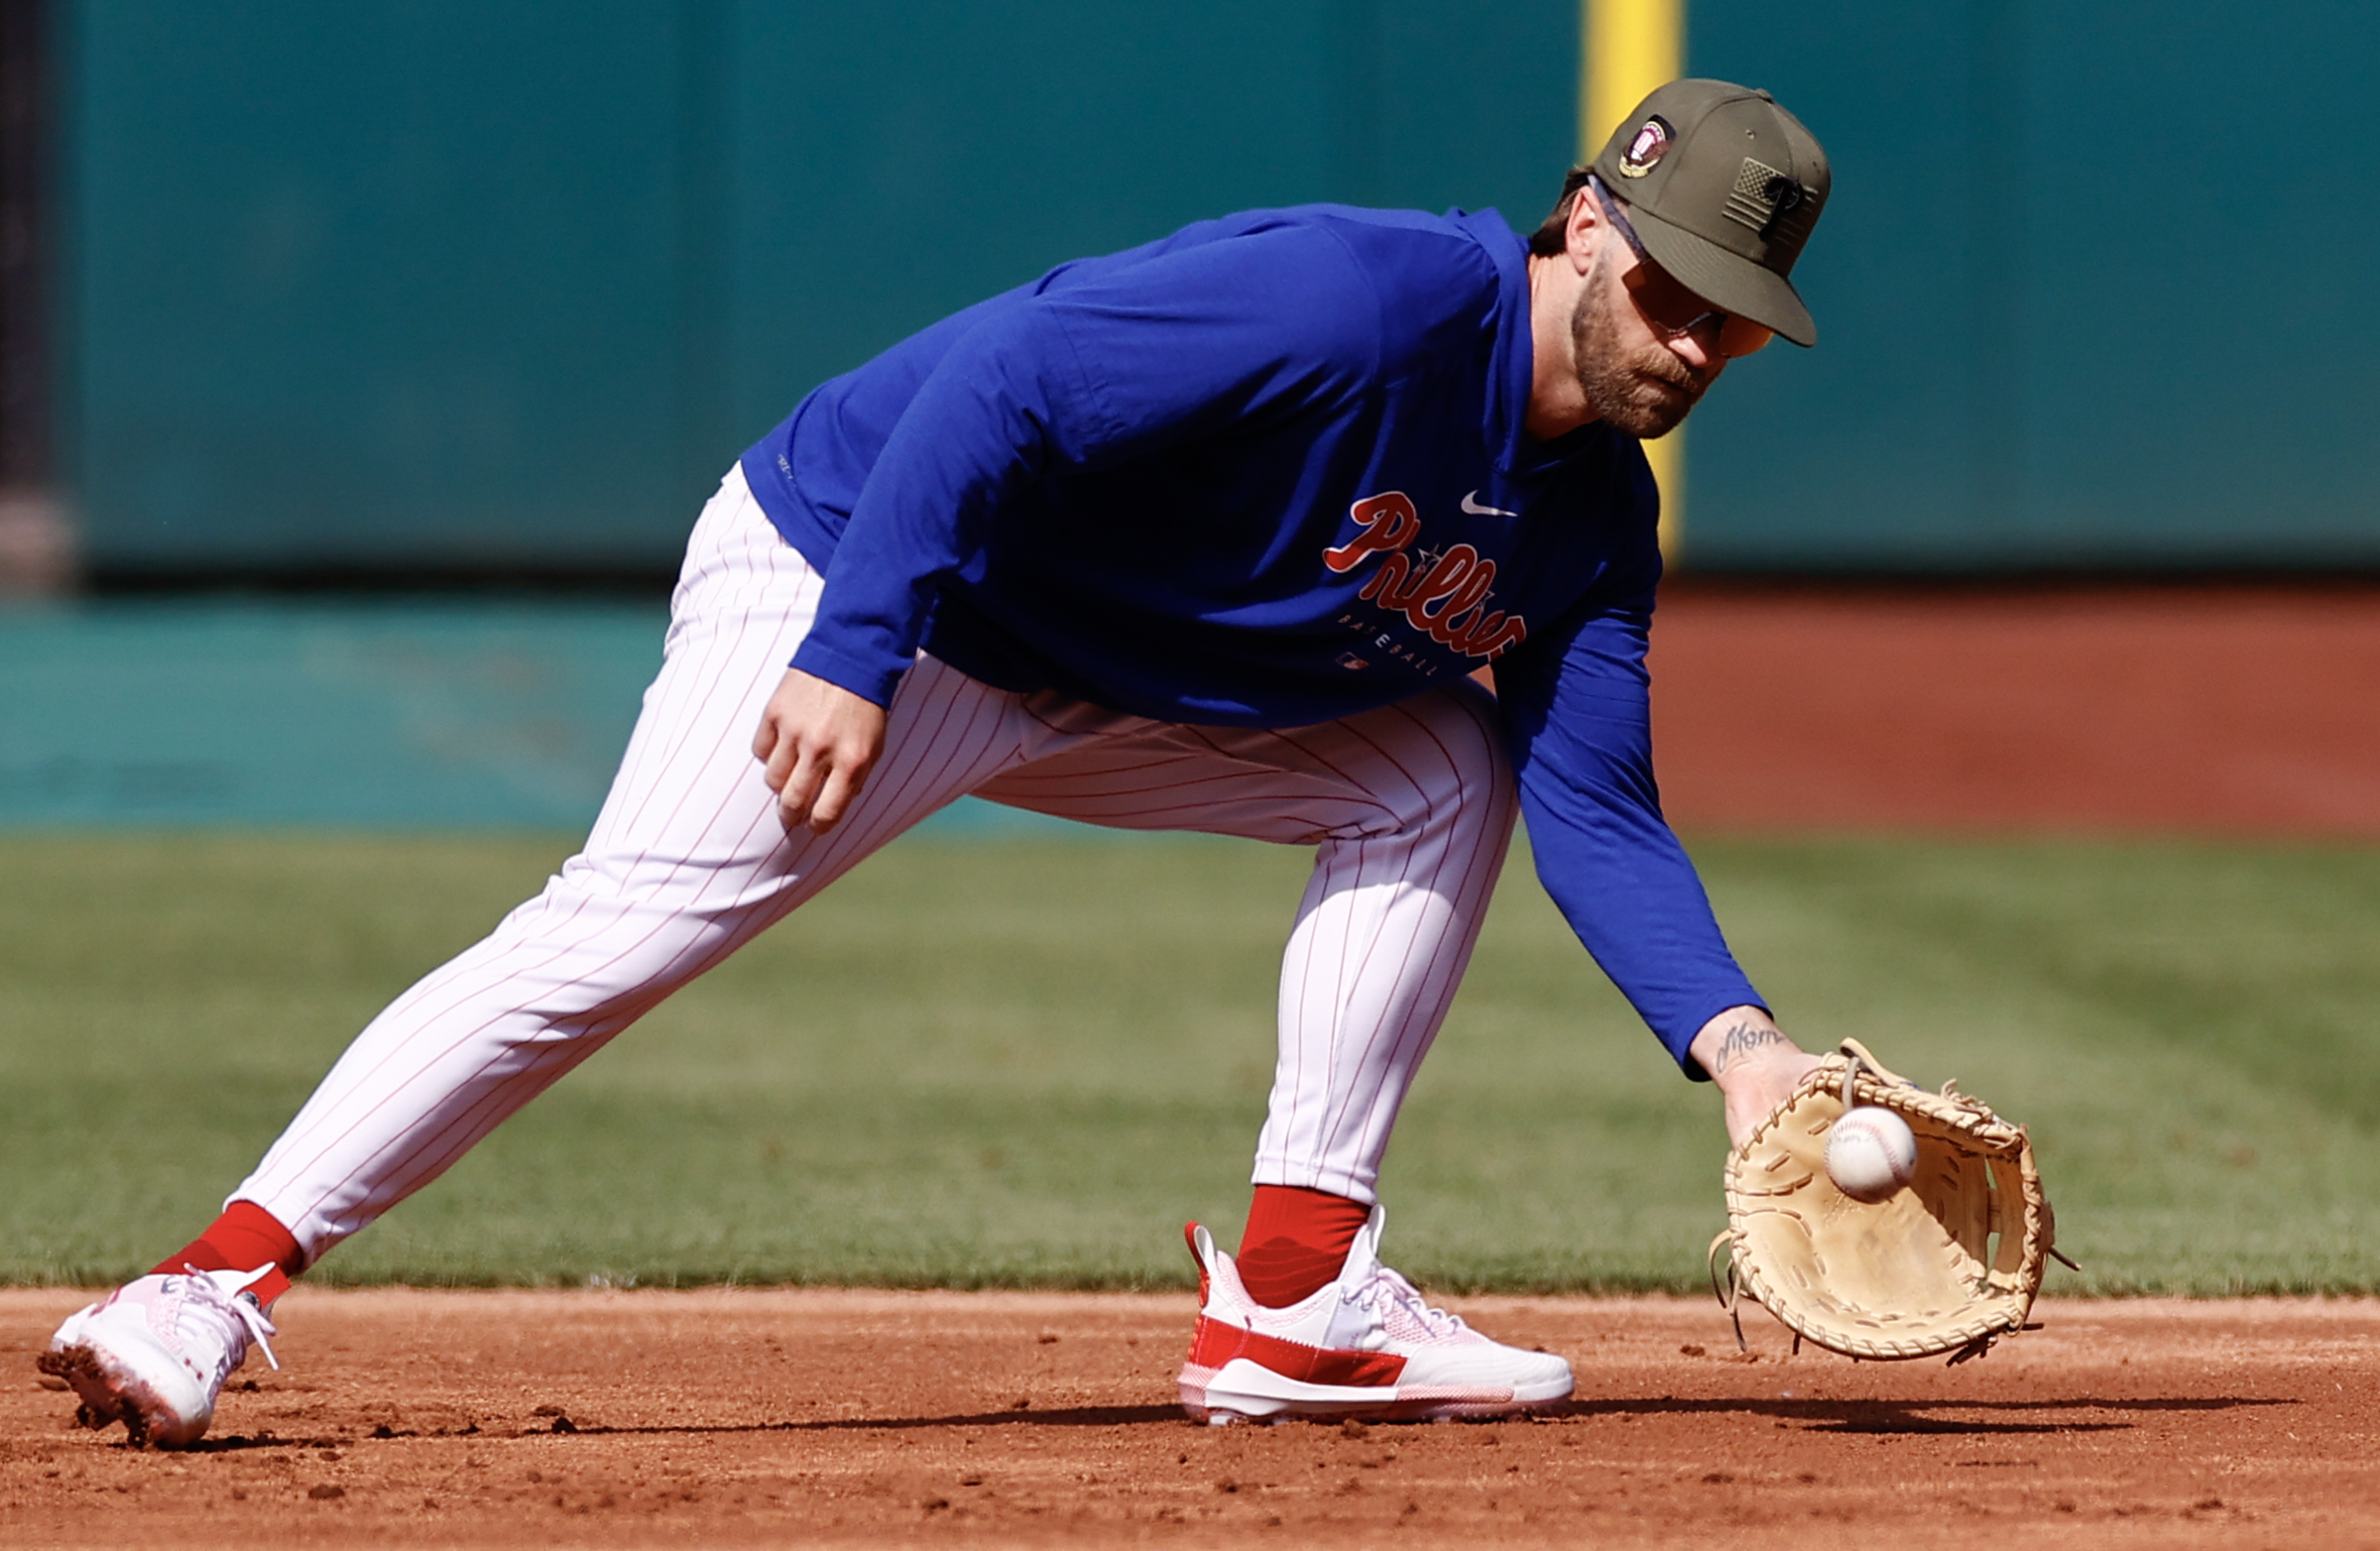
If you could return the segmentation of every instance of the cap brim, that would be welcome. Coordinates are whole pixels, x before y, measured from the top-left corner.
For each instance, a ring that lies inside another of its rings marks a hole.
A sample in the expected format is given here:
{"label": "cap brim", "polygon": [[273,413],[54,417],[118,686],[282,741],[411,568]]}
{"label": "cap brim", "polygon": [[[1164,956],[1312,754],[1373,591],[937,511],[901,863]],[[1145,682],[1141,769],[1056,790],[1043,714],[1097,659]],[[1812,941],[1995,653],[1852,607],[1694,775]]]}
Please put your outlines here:
{"label": "cap brim", "polygon": [[1634,204],[1626,206],[1628,222],[1653,260],[1683,285],[1720,309],[1764,325],[1799,346],[1814,346],[1817,333],[1815,322],[1790,283],[1771,270],[1672,224]]}

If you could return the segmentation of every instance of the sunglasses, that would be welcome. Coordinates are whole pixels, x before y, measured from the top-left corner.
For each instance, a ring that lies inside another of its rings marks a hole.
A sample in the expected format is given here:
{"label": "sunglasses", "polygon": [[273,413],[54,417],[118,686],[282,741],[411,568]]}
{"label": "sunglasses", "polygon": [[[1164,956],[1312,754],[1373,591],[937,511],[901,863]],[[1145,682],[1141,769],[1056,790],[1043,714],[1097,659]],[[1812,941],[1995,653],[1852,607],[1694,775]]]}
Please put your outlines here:
{"label": "sunglasses", "polygon": [[1590,183],[1603,210],[1639,262],[1621,278],[1639,313],[1658,334],[1670,339],[1700,334],[1707,348],[1729,360],[1755,353],[1772,341],[1775,332],[1766,325],[1714,308],[1661,268],[1648,253],[1617,205],[1597,180]]}

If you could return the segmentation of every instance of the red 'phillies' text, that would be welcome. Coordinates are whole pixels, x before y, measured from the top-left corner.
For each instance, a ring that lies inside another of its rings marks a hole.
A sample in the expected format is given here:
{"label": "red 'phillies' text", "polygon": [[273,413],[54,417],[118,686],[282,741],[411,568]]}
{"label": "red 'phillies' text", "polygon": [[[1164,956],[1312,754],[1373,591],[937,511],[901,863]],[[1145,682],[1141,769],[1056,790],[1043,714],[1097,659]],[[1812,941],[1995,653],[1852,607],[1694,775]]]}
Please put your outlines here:
{"label": "red 'phillies' text", "polygon": [[1474,658],[1491,659],[1527,638],[1526,619],[1486,608],[1498,566],[1465,542],[1456,544],[1425,566],[1416,566],[1405,552],[1419,536],[1422,521],[1410,498],[1393,491],[1355,502],[1349,515],[1365,529],[1347,543],[1324,551],[1324,561],[1334,572],[1347,573],[1368,555],[1380,554],[1382,563],[1359,595],[1404,617],[1435,641]]}

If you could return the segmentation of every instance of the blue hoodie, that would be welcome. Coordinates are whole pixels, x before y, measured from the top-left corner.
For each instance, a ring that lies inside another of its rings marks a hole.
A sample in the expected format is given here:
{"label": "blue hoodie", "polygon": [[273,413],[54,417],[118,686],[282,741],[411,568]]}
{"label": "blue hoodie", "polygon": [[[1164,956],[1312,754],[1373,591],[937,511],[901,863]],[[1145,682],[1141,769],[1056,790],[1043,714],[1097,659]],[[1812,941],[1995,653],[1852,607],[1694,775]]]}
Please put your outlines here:
{"label": "blue hoodie", "polygon": [[749,482],[774,524],[827,578],[816,622],[792,664],[883,705],[920,647],[982,681],[1017,691],[1052,689],[1121,711],[1173,722],[1288,728],[1389,704],[1491,662],[1540,877],[1585,944],[1692,1076],[1685,1044],[1718,1012],[1760,1001],[1727,951],[1691,865],[1661,815],[1651,768],[1645,645],[1658,576],[1657,494],[1638,443],[1599,422],[1544,443],[1526,434],[1532,354],[1524,243],[1493,213],[1418,214],[1314,206],[1232,215],[1120,254],[1075,262],[943,320],[814,392],[744,459]]}

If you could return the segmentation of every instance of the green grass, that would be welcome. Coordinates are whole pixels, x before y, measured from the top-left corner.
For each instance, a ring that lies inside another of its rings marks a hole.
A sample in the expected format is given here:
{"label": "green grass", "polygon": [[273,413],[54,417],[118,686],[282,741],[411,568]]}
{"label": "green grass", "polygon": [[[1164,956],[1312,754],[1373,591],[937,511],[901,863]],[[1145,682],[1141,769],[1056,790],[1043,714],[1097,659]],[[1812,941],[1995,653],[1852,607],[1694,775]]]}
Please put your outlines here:
{"label": "green grass", "polygon": [[[431,1187],[328,1259],[322,1280],[447,1283],[770,1281],[1094,1286],[1183,1284],[1185,1216],[1235,1229],[1269,1071],[1273,970],[1306,864],[1302,852],[1221,842],[1111,844],[1056,841],[898,845],[616,1042]],[[2033,1127],[2078,1274],[2053,1272],[2054,1291],[2380,1290],[2380,850],[2163,843],[1707,842],[1696,850],[1746,966],[1807,1044],[1855,1034],[1915,1078],[1957,1077]],[[0,1281],[109,1281],[144,1265],[202,1224],[363,1019],[537,886],[565,846],[549,840],[114,836],[0,838]],[[1683,1080],[1569,936],[1518,858],[1446,1033],[1409,1106],[1387,1165],[1391,1257],[1437,1286],[1606,1289],[1698,1286],[1704,1245],[1721,1224],[1715,1095]]]}

